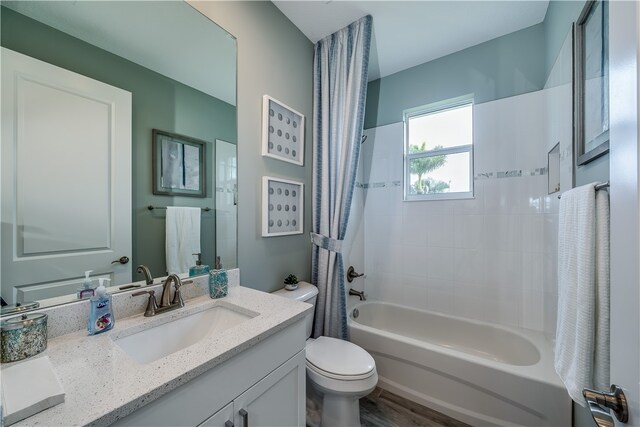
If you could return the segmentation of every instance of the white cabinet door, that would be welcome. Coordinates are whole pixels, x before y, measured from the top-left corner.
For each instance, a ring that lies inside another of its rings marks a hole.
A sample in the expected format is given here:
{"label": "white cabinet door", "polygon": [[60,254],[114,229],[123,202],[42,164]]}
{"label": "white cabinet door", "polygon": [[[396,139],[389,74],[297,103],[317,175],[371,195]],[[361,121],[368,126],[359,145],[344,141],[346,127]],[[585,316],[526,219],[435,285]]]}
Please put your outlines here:
{"label": "white cabinet door", "polygon": [[131,281],[131,264],[111,263],[121,257],[131,255],[131,93],[98,81],[10,50],[1,48],[2,81],[0,162],[1,277],[3,297],[8,303],[37,300],[73,293],[82,284],[83,270],[94,270],[93,276],[110,277],[113,285]]}
{"label": "white cabinet door", "polygon": [[233,420],[234,411],[233,402],[230,403],[217,412],[197,427],[234,427]]}
{"label": "white cabinet door", "polygon": [[301,351],[251,388],[234,400],[235,420],[235,427],[285,427],[304,426],[306,421],[305,404],[305,352]]}

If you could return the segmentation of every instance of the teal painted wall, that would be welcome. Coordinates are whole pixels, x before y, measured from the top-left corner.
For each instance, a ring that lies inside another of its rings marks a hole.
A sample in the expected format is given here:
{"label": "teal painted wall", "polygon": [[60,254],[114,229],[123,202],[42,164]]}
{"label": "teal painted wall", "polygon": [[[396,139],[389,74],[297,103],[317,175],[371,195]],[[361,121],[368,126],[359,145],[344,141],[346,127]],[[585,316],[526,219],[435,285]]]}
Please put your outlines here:
{"label": "teal painted wall", "polygon": [[[581,12],[585,5],[586,1],[564,1],[552,0],[549,5],[544,22],[545,34],[547,78],[556,60],[563,42],[571,28],[574,22],[578,19]],[[609,180],[610,165],[609,164],[609,155],[607,154],[583,166],[577,166],[575,173],[575,185],[578,186],[597,181],[605,181]],[[574,414],[578,423],[575,425],[592,425],[593,422],[588,412],[581,407],[576,407]]]}
{"label": "teal painted wall", "polygon": [[[3,7],[1,13],[1,45],[41,60],[126,90],[133,93],[132,165],[133,251],[131,255],[135,280],[141,280],[134,267],[139,264],[147,264],[154,276],[165,275],[165,215],[163,211],[150,212],[145,208],[150,204],[162,206],[214,206],[213,166],[216,138],[236,143],[236,108],[231,105],[157,73]],[[152,156],[151,131],[155,128],[185,135],[211,142],[207,147],[207,198],[198,198],[156,196],[152,195]],[[213,213],[202,213],[202,249],[204,262],[213,265],[215,245],[215,223]]]}
{"label": "teal painted wall", "polygon": [[549,4],[545,18],[543,22],[545,38],[545,80],[547,79],[559,53],[567,34],[570,30],[573,22],[578,18],[581,11],[585,4],[584,0],[575,1],[567,0],[557,1],[559,0],[551,0]]}
{"label": "teal painted wall", "polygon": [[468,94],[474,94],[475,102],[481,103],[542,89],[546,80],[545,69],[545,42],[543,24],[538,24],[522,30],[503,36],[371,82],[368,86],[365,129],[402,121],[402,110]]}
{"label": "teal painted wall", "polygon": [[[238,88],[237,97],[238,119],[238,164],[239,168],[238,221],[238,251],[241,283],[246,286],[266,291],[272,291],[282,287],[284,278],[290,273],[296,274],[301,280],[309,280],[311,267],[311,244],[309,238],[311,227],[311,184],[312,180],[311,133],[313,73],[313,44],[269,1],[192,1],[192,5],[236,37],[238,49]],[[261,130],[262,98],[264,94],[270,95],[306,116],[304,167],[261,156]],[[299,235],[265,238],[261,237],[261,179],[263,175],[281,177],[303,182],[305,187],[304,233]]]}

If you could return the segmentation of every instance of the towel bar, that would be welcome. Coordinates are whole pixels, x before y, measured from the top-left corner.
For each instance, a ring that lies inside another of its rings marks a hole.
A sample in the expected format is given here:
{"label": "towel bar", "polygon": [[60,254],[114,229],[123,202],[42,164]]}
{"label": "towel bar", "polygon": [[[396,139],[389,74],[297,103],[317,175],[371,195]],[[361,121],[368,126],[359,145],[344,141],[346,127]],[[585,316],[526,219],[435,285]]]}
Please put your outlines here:
{"label": "towel bar", "polygon": [[[167,209],[167,207],[150,205],[146,208],[151,211],[155,209]],[[208,207],[199,208],[206,212],[208,212],[212,210],[212,209]]]}
{"label": "towel bar", "polygon": [[[596,186],[594,187],[596,191],[599,190],[607,188],[611,187],[610,186],[609,180],[605,182],[594,185]],[[558,195],[558,199],[559,199],[563,196],[562,195],[563,194]]]}

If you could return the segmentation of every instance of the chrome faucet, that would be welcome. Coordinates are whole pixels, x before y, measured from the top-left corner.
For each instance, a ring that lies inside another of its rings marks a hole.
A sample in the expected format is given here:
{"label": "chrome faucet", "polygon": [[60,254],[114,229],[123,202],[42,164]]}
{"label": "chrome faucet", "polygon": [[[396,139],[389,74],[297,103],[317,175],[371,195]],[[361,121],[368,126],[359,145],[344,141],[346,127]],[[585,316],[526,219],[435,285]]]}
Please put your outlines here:
{"label": "chrome faucet", "polygon": [[364,275],[364,273],[357,273],[354,268],[353,266],[349,266],[346,276],[348,282],[350,283],[356,278],[363,277]]}
{"label": "chrome faucet", "polygon": [[[177,304],[180,308],[184,306],[184,302],[181,295],[180,288],[183,284],[181,280],[177,274],[170,274],[164,282],[163,287],[160,305],[159,304],[159,309],[166,307],[170,307]],[[173,300],[170,302],[171,283],[173,282],[175,287]]]}
{"label": "chrome faucet", "polygon": [[349,290],[349,295],[355,295],[359,297],[360,301],[365,301],[366,299],[364,292],[365,291],[358,291],[351,288]]}
{"label": "chrome faucet", "polygon": [[157,313],[158,307],[155,297],[155,290],[144,290],[133,293],[132,292],[132,296],[139,296],[149,294],[148,304],[145,310],[144,317],[153,317]]}
{"label": "chrome faucet", "polygon": [[143,265],[139,265],[137,268],[137,272],[140,273],[144,274],[146,283],[146,285],[152,285],[153,283],[153,278],[147,266]]}
{"label": "chrome faucet", "polygon": [[[189,280],[182,282],[178,275],[174,274],[170,274],[164,282],[160,305],[157,304],[154,290],[145,290],[136,292],[131,294],[132,296],[149,295],[148,302],[144,315],[146,317],[151,317],[157,314],[176,309],[184,306],[184,301],[182,297],[180,289],[182,285],[193,283],[193,281]],[[170,295],[172,282],[174,285],[175,290],[172,300]]]}

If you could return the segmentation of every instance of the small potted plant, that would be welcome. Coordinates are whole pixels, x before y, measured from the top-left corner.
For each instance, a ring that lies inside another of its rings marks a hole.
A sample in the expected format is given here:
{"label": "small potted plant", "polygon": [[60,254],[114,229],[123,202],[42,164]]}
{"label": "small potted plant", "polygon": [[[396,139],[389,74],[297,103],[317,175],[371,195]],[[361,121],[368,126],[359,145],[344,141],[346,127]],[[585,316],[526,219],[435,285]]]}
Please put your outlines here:
{"label": "small potted plant", "polygon": [[294,290],[298,288],[298,279],[294,274],[290,274],[284,279],[285,289],[290,291]]}

